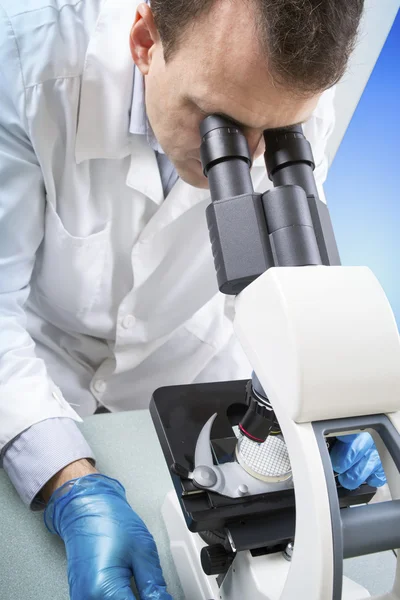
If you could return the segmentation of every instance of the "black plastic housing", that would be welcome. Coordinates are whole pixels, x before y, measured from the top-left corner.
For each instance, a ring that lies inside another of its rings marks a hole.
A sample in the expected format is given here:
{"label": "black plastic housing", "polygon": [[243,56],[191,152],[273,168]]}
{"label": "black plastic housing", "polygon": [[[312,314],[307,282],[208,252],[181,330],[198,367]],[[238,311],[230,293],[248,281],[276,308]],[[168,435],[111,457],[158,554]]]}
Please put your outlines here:
{"label": "black plastic housing", "polygon": [[219,288],[221,292],[230,295],[237,295],[248,285],[269,268],[274,266],[274,261],[260,195],[252,193],[220,200],[211,203],[206,210],[207,221]]}
{"label": "black plastic housing", "polygon": [[[248,380],[176,386],[161,388],[155,392],[150,404],[150,411],[164,455],[167,465],[181,465],[183,474],[194,469],[193,460],[196,442],[202,428],[211,415],[217,412],[218,416],[213,426],[212,435],[212,445],[214,449],[221,443],[232,442],[230,450],[234,453],[237,440],[231,427],[239,424],[248,407],[245,401]],[[190,480],[183,478],[177,473],[175,468],[171,468],[170,473],[189,530],[193,532],[212,531],[224,531],[227,527],[238,551],[264,547],[292,540],[295,528],[295,503],[294,490],[290,489],[272,493],[234,499],[196,488]],[[350,491],[338,486],[339,503],[341,507],[367,503],[372,499],[376,490],[364,484],[356,490]]]}

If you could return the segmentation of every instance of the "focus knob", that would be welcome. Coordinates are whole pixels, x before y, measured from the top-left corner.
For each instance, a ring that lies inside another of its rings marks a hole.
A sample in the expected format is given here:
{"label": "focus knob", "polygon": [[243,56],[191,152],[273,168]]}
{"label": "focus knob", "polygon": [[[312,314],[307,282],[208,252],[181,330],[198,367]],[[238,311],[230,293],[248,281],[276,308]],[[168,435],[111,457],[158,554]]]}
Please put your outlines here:
{"label": "focus knob", "polygon": [[219,544],[204,547],[201,551],[201,562],[203,570],[206,575],[217,575],[226,573],[232,563],[235,555],[226,551],[223,545]]}

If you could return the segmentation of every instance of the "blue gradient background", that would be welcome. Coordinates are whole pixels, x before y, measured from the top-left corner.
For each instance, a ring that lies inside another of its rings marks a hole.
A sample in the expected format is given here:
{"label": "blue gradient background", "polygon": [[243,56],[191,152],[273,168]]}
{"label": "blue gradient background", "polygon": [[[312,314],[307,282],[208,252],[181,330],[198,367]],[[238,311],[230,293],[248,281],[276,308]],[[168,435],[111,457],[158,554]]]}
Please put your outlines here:
{"label": "blue gradient background", "polygon": [[399,12],[333,162],[324,188],[343,265],[366,265],[372,269],[386,292],[396,317],[398,328],[400,324],[400,284],[399,280],[400,246],[400,30],[400,16]]}

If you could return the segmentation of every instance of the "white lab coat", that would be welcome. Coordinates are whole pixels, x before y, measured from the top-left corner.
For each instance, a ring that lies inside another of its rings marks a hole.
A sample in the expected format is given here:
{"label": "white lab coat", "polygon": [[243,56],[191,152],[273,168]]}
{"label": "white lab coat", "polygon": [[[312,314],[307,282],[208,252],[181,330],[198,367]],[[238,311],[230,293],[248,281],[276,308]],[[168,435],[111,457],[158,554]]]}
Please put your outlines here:
{"label": "white lab coat", "polygon": [[[0,448],[29,426],[47,418],[69,416],[76,420],[94,411],[99,401],[113,411],[147,407],[153,390],[164,385],[248,377],[251,369],[233,336],[229,303],[218,291],[205,217],[209,194],[179,180],[164,201],[156,157],[142,136],[129,135],[133,66],[129,48],[129,32],[138,2],[133,0],[28,0],[0,0],[0,358]],[[317,181],[320,187],[326,176],[325,143],[333,125],[332,91],[323,95],[312,119],[303,128],[315,151]],[[270,188],[262,157],[253,168],[253,179],[257,192]]]}

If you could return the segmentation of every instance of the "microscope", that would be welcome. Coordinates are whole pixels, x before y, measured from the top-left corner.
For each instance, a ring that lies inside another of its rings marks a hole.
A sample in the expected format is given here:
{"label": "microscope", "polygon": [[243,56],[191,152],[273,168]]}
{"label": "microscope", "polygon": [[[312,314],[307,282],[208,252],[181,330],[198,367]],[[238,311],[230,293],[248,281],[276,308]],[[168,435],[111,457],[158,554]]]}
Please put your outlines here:
{"label": "microscope", "polygon": [[[246,139],[236,124],[214,114],[201,123],[201,153],[203,169],[209,181],[211,201],[207,209],[207,220],[220,293],[235,295],[234,331],[253,369],[252,380],[174,386],[156,390],[151,402],[151,414],[174,485],[163,506],[163,516],[170,538],[171,550],[187,600],[361,600],[371,597],[365,588],[343,576],[343,559],[400,547],[400,350],[399,335],[391,307],[375,275],[366,267],[342,267],[328,209],[318,196],[311,147],[300,126],[265,131],[265,165],[274,187],[262,195],[254,192],[251,177],[251,160]],[[365,485],[351,492],[340,486],[332,469],[329,453],[337,435],[370,431],[378,448],[390,489],[392,501],[368,504],[377,490]],[[400,565],[399,561],[393,591],[381,599],[400,600]]]}

